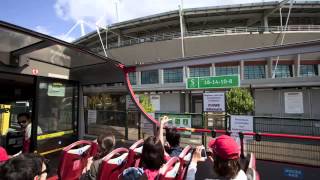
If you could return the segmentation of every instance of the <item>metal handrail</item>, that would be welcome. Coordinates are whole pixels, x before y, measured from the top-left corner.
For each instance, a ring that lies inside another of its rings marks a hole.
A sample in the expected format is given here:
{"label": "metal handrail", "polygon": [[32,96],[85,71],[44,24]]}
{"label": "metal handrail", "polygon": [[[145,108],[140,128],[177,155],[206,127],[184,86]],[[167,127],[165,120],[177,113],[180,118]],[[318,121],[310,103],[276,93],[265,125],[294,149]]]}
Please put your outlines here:
{"label": "metal handrail", "polygon": [[[200,30],[188,31],[185,33],[185,37],[204,36],[208,36],[232,34],[239,34],[246,33],[244,34],[260,33],[269,32],[274,33],[278,33],[282,31],[299,32],[316,32],[320,31],[320,25],[290,25],[285,28],[282,26],[256,27],[242,27],[222,28],[210,29]],[[125,40],[108,44],[108,48],[111,49],[111,48],[115,48],[148,42],[152,42],[170,40],[177,38],[180,38],[180,32],[167,32],[165,33],[161,33],[153,35],[139,37],[137,38]],[[96,47],[98,48],[93,48],[90,50],[97,51],[102,51],[102,47]]]}

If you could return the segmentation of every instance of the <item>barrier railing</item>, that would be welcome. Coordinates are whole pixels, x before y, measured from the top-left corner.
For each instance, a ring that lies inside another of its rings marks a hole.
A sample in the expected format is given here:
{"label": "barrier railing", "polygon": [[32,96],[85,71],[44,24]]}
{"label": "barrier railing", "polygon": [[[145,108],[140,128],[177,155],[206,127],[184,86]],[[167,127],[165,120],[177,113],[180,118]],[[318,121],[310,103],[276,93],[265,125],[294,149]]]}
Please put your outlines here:
{"label": "barrier railing", "polygon": [[[239,134],[232,133],[231,131],[221,130],[198,129],[190,128],[176,128],[180,131],[188,131],[196,133],[202,133],[204,136],[210,132],[212,137],[217,137],[218,134],[227,134],[232,136],[236,136],[238,135],[241,148],[241,156],[244,156],[245,154],[254,153],[257,159],[274,161],[288,163],[306,165],[315,166],[320,167],[320,158],[319,154],[320,150],[320,136],[306,136],[287,134],[260,133],[250,132],[239,132]],[[202,144],[206,144],[204,141]]]}
{"label": "barrier railing", "polygon": [[[290,31],[295,32],[299,31],[308,32],[316,32],[320,31],[320,25],[290,25],[285,28],[282,26],[257,27],[243,27],[221,28],[212,29],[198,30],[188,31],[185,33],[185,37],[204,36],[216,35],[231,34],[238,34],[245,33],[249,34],[256,33],[273,32]],[[108,45],[108,49],[115,48],[148,42],[152,42],[170,40],[181,37],[181,33],[177,31],[178,32],[171,32],[161,33],[153,35],[145,36],[134,38],[129,39],[118,42],[109,43]],[[102,51],[102,47],[91,48],[92,51],[97,52]]]}
{"label": "barrier railing", "polygon": [[306,135],[316,136],[320,136],[320,121],[319,119],[315,119],[297,118],[271,117],[255,116],[254,119],[254,130],[257,132],[275,133],[284,134]]}

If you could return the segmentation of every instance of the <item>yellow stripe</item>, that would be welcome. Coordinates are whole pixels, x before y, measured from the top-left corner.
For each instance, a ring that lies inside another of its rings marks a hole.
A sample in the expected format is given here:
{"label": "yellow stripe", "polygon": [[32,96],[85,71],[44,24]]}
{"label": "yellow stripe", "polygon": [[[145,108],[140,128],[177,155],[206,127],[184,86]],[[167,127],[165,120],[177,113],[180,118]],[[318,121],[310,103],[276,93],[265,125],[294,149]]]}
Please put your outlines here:
{"label": "yellow stripe", "polygon": [[41,135],[37,136],[37,140],[41,140],[53,138],[60,137],[64,135],[71,134],[75,131],[72,130],[68,130],[70,131],[63,131],[54,133],[46,134]]}
{"label": "yellow stripe", "polygon": [[9,128],[10,116],[11,105],[0,104],[0,109],[6,109],[10,110],[8,112],[4,112],[0,114],[0,135],[6,135],[8,131]]}
{"label": "yellow stripe", "polygon": [[60,148],[59,148],[51,150],[44,152],[40,153],[40,155],[43,155],[41,156],[49,154],[62,150],[64,147]]}
{"label": "yellow stripe", "polygon": [[187,132],[188,131],[195,132],[195,129],[193,128],[185,128]]}

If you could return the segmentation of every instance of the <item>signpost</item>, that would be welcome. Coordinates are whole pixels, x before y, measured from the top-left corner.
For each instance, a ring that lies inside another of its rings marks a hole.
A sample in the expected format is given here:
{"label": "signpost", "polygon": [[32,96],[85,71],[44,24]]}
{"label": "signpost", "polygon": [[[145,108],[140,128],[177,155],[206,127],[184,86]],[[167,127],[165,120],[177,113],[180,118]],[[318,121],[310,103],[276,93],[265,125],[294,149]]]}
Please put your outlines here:
{"label": "signpost", "polygon": [[[177,114],[166,114],[171,121],[168,122],[168,127],[187,128],[191,128],[191,115]],[[186,132],[188,131],[184,132],[181,134],[190,135],[191,135],[191,132]],[[165,115],[161,115],[162,118]]]}
{"label": "signpost", "polygon": [[197,77],[189,78],[187,79],[186,88],[189,89],[195,89],[222,88],[226,88],[239,87],[240,85],[240,76],[238,75],[228,75],[226,76],[219,76],[201,77]]}
{"label": "signpost", "polygon": [[[236,140],[240,147],[239,131],[240,132],[253,132],[253,116],[236,115],[232,115],[231,118],[231,132],[232,132],[231,136]],[[246,136],[245,135],[244,140],[245,144],[247,144],[247,142],[252,140],[254,138]],[[244,152],[246,152],[246,146],[244,146]]]}
{"label": "signpost", "polygon": [[286,92],[284,93],[285,97],[285,113],[292,114],[302,114],[304,113],[303,102],[303,93],[301,92]]}
{"label": "signpost", "polygon": [[203,93],[203,111],[206,112],[225,112],[225,96],[224,92],[218,92],[216,93]]}

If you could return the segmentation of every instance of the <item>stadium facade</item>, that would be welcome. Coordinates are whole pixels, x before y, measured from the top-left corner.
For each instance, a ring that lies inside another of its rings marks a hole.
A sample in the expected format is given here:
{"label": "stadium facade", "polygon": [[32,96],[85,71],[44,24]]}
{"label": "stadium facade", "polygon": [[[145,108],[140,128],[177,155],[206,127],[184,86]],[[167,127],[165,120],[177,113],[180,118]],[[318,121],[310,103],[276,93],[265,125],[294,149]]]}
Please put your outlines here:
{"label": "stadium facade", "polygon": [[[186,9],[182,11],[172,11],[113,24],[106,28],[100,30],[100,35],[108,57],[116,59],[128,66],[135,66],[138,70],[130,74],[130,80],[136,92],[160,95],[160,112],[185,112],[202,113],[202,93],[209,91],[222,91],[226,89],[203,89],[191,90],[186,88],[186,78],[191,77],[216,76],[238,74],[241,80],[241,86],[251,88],[255,101],[255,116],[294,117],[320,119],[320,75],[320,52],[304,53],[290,51],[291,44],[297,44],[320,39],[320,1],[302,1],[294,2],[290,13],[289,12],[290,5],[288,0],[278,2],[270,2]],[[97,53],[104,54],[98,32],[93,32],[75,41],[76,44],[83,46]],[[302,113],[287,113],[285,109],[286,95],[289,91],[302,94],[303,108]],[[125,88],[120,81],[119,85],[101,85],[85,88],[85,92],[89,93],[108,92],[118,94],[124,92]],[[229,55],[250,52],[261,51],[266,54],[257,58],[253,56],[239,56],[239,58],[229,58]],[[272,48],[277,47],[281,44],[282,37],[284,46],[278,50],[286,53],[278,58]],[[289,15],[288,28],[284,29],[288,13]]]}

